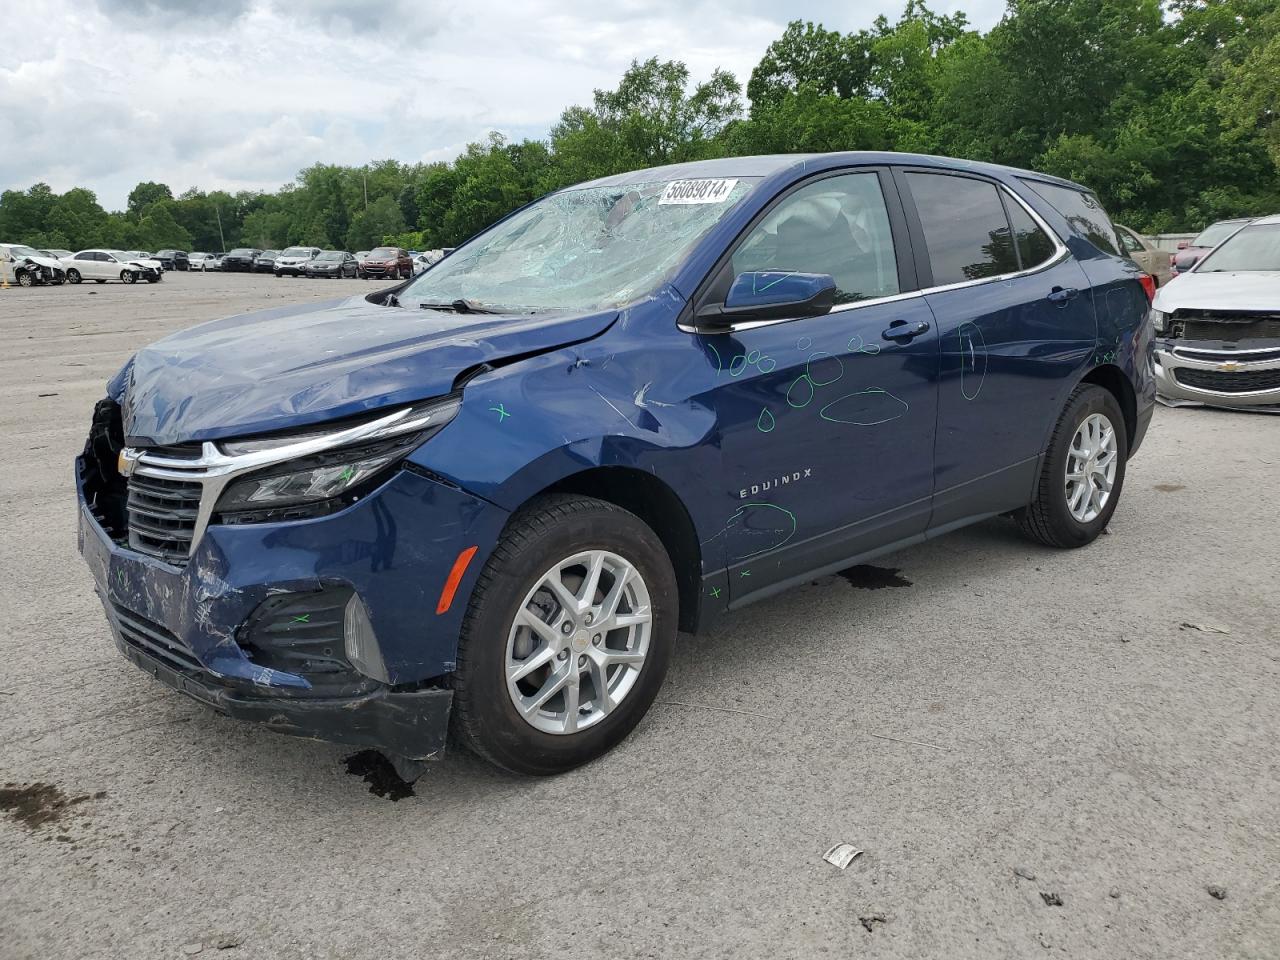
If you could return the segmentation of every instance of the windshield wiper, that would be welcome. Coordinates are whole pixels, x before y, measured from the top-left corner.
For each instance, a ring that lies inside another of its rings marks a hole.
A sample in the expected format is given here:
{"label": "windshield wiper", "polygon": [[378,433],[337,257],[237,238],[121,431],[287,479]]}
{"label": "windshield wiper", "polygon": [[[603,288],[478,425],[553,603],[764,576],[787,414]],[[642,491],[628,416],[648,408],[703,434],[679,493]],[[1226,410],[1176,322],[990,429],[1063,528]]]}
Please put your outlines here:
{"label": "windshield wiper", "polygon": [[494,314],[502,312],[500,311],[489,309],[472,300],[460,298],[448,303],[438,303],[424,302],[419,304],[421,309],[444,310],[459,313]]}

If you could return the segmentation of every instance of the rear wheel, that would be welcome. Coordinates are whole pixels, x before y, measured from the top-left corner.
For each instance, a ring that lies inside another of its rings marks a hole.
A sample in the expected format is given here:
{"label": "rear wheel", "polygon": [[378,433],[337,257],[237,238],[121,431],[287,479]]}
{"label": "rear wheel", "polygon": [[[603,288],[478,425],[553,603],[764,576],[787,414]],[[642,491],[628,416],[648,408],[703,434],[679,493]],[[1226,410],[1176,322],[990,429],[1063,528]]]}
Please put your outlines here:
{"label": "rear wheel", "polygon": [[1050,546],[1072,548],[1090,544],[1107,526],[1117,506],[1123,486],[1128,449],[1128,439],[1123,415],[1113,394],[1097,385],[1084,383],[1072,393],[1050,439],[1033,502],[1015,515],[1022,531],[1031,538]]}
{"label": "rear wheel", "polygon": [[638,517],[610,503],[583,497],[557,495],[540,498],[513,518],[480,576],[469,605],[459,642],[452,721],[456,736],[475,753],[512,772],[542,776],[563,772],[596,758],[625,738],[647,712],[665,676],[677,630],[676,585],[671,562],[657,536]]}
{"label": "rear wheel", "polygon": [[67,281],[73,284],[79,284],[82,279],[80,272],[76,269],[72,268],[67,270],[66,275]]}

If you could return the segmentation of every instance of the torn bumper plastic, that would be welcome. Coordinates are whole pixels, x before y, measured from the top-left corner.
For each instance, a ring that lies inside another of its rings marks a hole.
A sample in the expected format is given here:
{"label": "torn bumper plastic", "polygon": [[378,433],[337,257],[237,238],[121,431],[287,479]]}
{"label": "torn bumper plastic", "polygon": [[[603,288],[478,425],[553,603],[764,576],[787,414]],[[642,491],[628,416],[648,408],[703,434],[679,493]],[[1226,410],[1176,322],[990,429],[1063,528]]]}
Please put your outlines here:
{"label": "torn bumper plastic", "polygon": [[[423,759],[438,755],[443,747],[452,695],[445,678],[454,669],[458,634],[473,582],[507,518],[506,512],[463,491],[408,470],[400,470],[362,500],[325,518],[279,523],[212,524],[184,565],[171,564],[128,548],[126,531],[109,530],[86,494],[84,457],[77,461],[80,552],[93,575],[118,647],[127,659],[161,681],[228,716],[258,722],[283,733],[378,748],[403,757]],[[439,600],[460,553],[478,547],[462,578],[457,601],[438,611]],[[359,627],[358,644],[349,642],[353,619]]]}

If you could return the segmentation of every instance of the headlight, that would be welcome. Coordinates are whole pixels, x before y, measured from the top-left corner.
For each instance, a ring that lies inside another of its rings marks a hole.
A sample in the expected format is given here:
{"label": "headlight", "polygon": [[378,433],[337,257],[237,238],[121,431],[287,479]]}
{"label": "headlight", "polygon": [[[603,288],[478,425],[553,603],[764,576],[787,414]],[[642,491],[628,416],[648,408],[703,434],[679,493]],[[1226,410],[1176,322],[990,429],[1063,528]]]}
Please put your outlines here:
{"label": "headlight", "polygon": [[[324,508],[301,512],[305,515],[319,515],[347,504],[454,417],[462,401],[455,397],[407,408],[368,428],[356,427],[342,431],[329,424],[314,431],[279,437],[221,443],[221,451],[228,456],[263,463],[261,468],[232,479],[220,497],[214,511],[219,514],[241,514],[240,521],[292,519],[305,504]],[[289,507],[288,517],[273,512]]]}
{"label": "headlight", "polygon": [[1166,333],[1168,316],[1166,312],[1153,309],[1148,312],[1155,332],[1159,334]]}

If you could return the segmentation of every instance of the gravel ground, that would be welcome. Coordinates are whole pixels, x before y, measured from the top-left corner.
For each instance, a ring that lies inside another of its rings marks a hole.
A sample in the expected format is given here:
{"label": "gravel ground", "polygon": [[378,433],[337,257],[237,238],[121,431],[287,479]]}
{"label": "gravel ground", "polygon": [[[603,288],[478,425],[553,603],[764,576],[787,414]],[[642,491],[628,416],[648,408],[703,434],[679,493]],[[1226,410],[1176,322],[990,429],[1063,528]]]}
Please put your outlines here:
{"label": "gravel ground", "polygon": [[[1159,409],[1108,535],[1086,550],[1060,553],[1025,543],[1007,522],[993,521],[877,562],[890,573],[827,578],[731,617],[709,637],[683,637],[659,702],[634,736],[601,762],[554,780],[513,780],[456,751],[396,802],[347,769],[348,748],[285,738],[214,716],[141,674],[118,657],[76,549],[71,464],[105,380],[142,343],[199,320],[281,302],[372,289],[370,283],[178,274],[153,287],[116,284],[0,291],[0,324],[10,345],[0,360],[4,445],[24,459],[0,476],[4,523],[0,604],[0,958],[305,957],[873,957],[1274,958],[1280,955],[1280,605],[1275,586],[1280,564],[1280,419],[1227,412]],[[823,850],[843,840],[864,851],[844,872],[822,860]]]}

